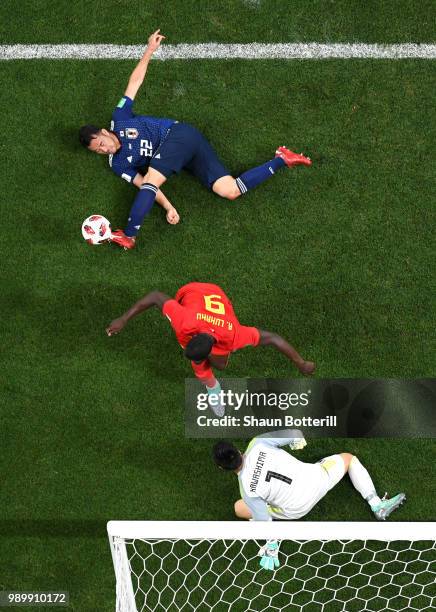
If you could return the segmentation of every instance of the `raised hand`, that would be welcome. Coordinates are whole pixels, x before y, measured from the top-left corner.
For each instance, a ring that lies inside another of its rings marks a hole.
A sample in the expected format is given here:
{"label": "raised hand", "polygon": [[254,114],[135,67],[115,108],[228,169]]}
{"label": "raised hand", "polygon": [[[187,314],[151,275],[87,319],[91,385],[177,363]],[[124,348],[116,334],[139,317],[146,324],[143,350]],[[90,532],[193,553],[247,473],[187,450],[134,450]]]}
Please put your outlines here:
{"label": "raised hand", "polygon": [[148,41],[148,45],[147,50],[153,53],[158,49],[161,43],[165,38],[165,36],[160,34],[160,29],[158,29],[149,36]]}

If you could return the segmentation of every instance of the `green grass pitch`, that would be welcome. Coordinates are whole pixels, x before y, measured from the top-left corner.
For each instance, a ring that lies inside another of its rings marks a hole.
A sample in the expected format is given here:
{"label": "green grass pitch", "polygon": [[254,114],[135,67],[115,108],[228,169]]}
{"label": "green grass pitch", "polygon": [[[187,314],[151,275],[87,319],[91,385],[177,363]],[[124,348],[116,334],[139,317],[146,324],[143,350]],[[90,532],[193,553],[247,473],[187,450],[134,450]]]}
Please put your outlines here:
{"label": "green grass pitch", "polygon": [[[2,114],[2,282],[1,303],[3,324],[0,384],[2,425],[0,506],[3,559],[0,589],[69,589],[72,610],[83,612],[114,609],[114,576],[104,527],[108,519],[230,520],[237,489],[235,479],[215,471],[210,460],[211,441],[187,441],[183,435],[184,378],[192,374],[165,319],[152,310],[131,322],[120,337],[107,339],[103,327],[146,292],[156,288],[171,294],[190,279],[217,282],[229,293],[242,323],[270,328],[289,338],[304,355],[318,363],[317,377],[430,377],[434,375],[434,244],[432,196],[434,176],[434,63],[427,61],[192,61],[152,62],[143,90],[138,94],[135,111],[186,120],[203,130],[233,174],[266,161],[280,143],[312,156],[313,168],[284,169],[267,183],[234,203],[218,199],[187,174],[172,179],[164,189],[183,219],[177,227],[169,226],[157,206],[144,226],[136,250],[128,254],[114,247],[89,248],[80,237],[80,223],[90,213],[101,212],[117,227],[124,224],[135,190],[109,172],[107,160],[82,151],[77,141],[78,126],[88,122],[105,125],[126,84],[134,61],[40,61],[0,62],[3,97]],[[170,42],[431,42],[431,2],[420,2],[419,16],[414,15],[409,2],[366,3],[352,2],[246,2],[182,2],[95,1],[91,12],[87,2],[22,1],[19,16],[13,0],[4,0],[0,7],[0,44],[83,42],[145,43],[148,33],[160,25]],[[434,443],[430,440],[317,440],[299,456],[309,462],[342,449],[356,453],[368,467],[380,492],[406,490],[408,499],[397,520],[434,520]],[[298,375],[281,355],[271,350],[246,350],[235,355],[226,376],[286,378]],[[368,509],[346,479],[312,511],[307,520],[370,520]]]}

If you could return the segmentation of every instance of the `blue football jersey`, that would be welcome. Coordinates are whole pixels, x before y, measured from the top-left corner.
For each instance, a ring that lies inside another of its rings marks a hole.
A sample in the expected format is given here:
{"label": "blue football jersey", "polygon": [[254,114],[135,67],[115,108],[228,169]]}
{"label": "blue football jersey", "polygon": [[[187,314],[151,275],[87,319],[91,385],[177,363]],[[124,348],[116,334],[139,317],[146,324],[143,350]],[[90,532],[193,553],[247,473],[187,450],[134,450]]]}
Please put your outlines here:
{"label": "blue football jersey", "polygon": [[113,155],[109,155],[109,165],[116,174],[130,183],[139,171],[148,164],[167,135],[169,129],[175,122],[174,120],[133,114],[133,100],[124,95],[113,112],[110,130],[115,133],[121,144],[121,148]]}

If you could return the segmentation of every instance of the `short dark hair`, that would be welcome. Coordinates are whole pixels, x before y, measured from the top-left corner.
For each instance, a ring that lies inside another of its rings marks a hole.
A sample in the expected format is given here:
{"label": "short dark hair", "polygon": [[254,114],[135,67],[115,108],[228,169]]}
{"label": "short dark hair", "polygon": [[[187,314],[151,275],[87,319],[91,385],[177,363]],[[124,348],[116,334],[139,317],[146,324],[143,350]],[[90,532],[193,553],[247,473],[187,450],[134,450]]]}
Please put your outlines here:
{"label": "short dark hair", "polygon": [[213,446],[213,457],[216,464],[218,466],[225,470],[233,471],[239,468],[242,464],[242,456],[239,450],[231,443],[224,441],[220,441]]}
{"label": "short dark hair", "polygon": [[185,349],[184,354],[189,360],[200,362],[207,358],[211,351],[214,343],[214,339],[211,335],[204,333],[199,333],[192,337],[188,343]]}
{"label": "short dark hair", "polygon": [[96,137],[100,129],[93,125],[85,125],[80,128],[79,135],[79,141],[84,147],[88,148],[90,144],[92,139]]}

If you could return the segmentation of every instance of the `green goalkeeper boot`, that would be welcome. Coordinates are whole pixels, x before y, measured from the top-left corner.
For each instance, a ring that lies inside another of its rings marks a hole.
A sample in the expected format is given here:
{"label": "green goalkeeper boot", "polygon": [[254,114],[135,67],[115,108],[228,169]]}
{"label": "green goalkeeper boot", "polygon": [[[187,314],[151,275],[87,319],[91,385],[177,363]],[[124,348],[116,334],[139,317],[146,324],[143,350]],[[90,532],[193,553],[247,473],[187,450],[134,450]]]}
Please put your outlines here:
{"label": "green goalkeeper boot", "polygon": [[394,511],[403,504],[406,499],[406,496],[403,492],[389,499],[386,499],[386,494],[378,505],[373,508],[374,514],[377,520],[386,520],[390,515]]}

